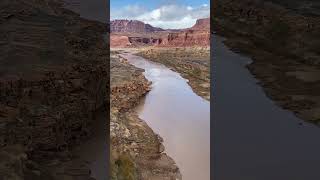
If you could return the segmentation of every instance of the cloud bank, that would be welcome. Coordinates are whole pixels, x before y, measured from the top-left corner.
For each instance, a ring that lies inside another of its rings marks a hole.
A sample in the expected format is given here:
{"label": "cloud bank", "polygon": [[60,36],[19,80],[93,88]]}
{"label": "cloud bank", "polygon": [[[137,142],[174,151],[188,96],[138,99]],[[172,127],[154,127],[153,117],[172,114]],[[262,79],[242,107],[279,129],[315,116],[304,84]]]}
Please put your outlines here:
{"label": "cloud bank", "polygon": [[111,10],[111,20],[116,19],[122,19],[139,20],[152,25],[152,26],[159,27],[166,29],[177,29],[188,28],[194,25],[197,19],[209,17],[210,15],[210,7],[207,3],[200,6],[196,7],[174,4],[166,4],[168,5],[163,5],[155,9],[149,10],[139,5],[129,5],[117,10]]}

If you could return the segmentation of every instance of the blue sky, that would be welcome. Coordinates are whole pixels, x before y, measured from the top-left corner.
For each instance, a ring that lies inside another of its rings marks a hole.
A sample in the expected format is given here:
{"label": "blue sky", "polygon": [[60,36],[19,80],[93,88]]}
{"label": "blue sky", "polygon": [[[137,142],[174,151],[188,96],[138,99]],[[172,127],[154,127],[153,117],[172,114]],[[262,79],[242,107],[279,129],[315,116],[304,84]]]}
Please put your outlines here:
{"label": "blue sky", "polygon": [[195,23],[197,19],[201,18],[210,17],[210,0],[147,0],[110,0],[111,10],[111,20],[116,19],[124,19],[139,20],[157,27],[174,29],[191,27]]}
{"label": "blue sky", "polygon": [[148,8],[155,8],[162,4],[176,3],[177,4],[183,4],[191,6],[199,6],[203,4],[210,4],[210,1],[208,0],[111,0],[110,2],[111,8],[118,9],[124,6],[130,5],[134,4],[143,5]]}

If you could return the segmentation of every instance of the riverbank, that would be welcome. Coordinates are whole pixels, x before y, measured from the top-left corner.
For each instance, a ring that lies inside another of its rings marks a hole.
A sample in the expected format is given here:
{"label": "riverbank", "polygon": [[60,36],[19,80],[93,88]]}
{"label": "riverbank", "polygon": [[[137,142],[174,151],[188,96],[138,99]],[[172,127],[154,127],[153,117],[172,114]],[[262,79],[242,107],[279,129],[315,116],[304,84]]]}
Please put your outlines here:
{"label": "riverbank", "polygon": [[141,98],[150,90],[150,84],[144,76],[143,74],[143,70],[135,67],[126,62],[126,59],[120,57],[117,52],[111,51],[110,63],[111,71],[111,119],[110,123],[111,153],[111,159],[110,163],[111,167],[111,179],[137,179],[141,180],[164,179],[182,179],[178,168],[173,160],[164,153],[164,147],[162,144],[162,138],[153,132],[153,130],[147,125],[145,121],[141,120],[133,109],[136,105],[140,103]]}
{"label": "riverbank", "polygon": [[222,42],[226,39],[216,35],[212,35],[214,47],[213,52],[214,65],[212,71],[216,72],[213,79],[215,85],[214,92],[215,98],[211,105],[214,107],[213,119],[212,123],[215,128],[212,135],[214,144],[213,149],[214,168],[213,175],[213,179],[238,180],[264,180],[272,179],[277,180],[282,179],[299,180],[303,179],[314,180],[318,180],[320,175],[317,172],[317,165],[320,160],[319,152],[320,150],[320,145],[318,141],[320,134],[319,127],[313,124],[304,122],[303,120],[297,117],[291,112],[280,107],[273,100],[266,96],[264,89],[257,83],[258,81],[251,73],[246,66],[248,63],[252,62],[251,58],[232,51]]}
{"label": "riverbank", "polygon": [[[214,25],[213,28],[217,34],[226,37],[225,44],[234,51],[250,56],[254,61],[247,66],[251,73],[260,81],[259,83],[264,89],[267,95],[272,99],[280,106],[293,112],[300,118],[312,123],[319,124],[320,120],[320,77],[320,55],[318,49],[319,40],[317,35],[319,31],[319,17],[312,17],[304,16],[280,6],[269,3],[262,3],[258,4],[252,1],[248,0],[244,2],[232,1],[227,4],[223,0],[219,0],[215,5],[214,11],[215,13],[212,19]],[[249,5],[245,2],[251,2]]]}
{"label": "riverbank", "polygon": [[152,82],[151,89],[135,109],[139,117],[144,120],[153,131],[160,135],[163,139],[163,144],[168,155],[173,158],[179,168],[184,180],[192,180],[197,179],[206,180],[210,179],[210,103],[206,100],[196,94],[190,86],[187,79],[183,78],[180,73],[174,71],[162,64],[148,60],[140,56],[135,55],[133,51],[126,51],[119,54],[124,58],[132,65],[136,67],[144,70],[143,74],[148,81]]}
{"label": "riverbank", "polygon": [[210,48],[200,48],[202,47],[194,48],[178,48],[180,47],[174,48],[159,48],[161,47],[153,48],[145,48],[136,54],[149,60],[163,64],[168,67],[181,74],[184,78],[189,80],[188,83],[191,86],[195,93],[209,101],[210,99]]}

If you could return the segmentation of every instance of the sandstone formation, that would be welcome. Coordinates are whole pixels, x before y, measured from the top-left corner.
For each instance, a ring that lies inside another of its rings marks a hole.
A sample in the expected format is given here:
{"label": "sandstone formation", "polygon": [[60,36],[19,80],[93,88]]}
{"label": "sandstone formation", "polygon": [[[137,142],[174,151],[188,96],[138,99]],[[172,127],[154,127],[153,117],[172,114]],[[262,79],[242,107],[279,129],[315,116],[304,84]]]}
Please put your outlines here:
{"label": "sandstone formation", "polygon": [[[145,46],[168,47],[210,47],[210,21],[208,17],[204,19],[199,19],[193,27],[186,29],[182,29],[173,31],[169,31],[159,30],[156,28],[150,28],[153,30],[143,30],[146,29],[151,29],[149,28],[144,28],[144,23],[137,21],[119,20],[115,20],[111,22],[111,40],[111,47],[138,47]],[[129,44],[126,39],[130,42]]]}
{"label": "sandstone formation", "polygon": [[199,19],[197,20],[195,25],[189,29],[195,30],[202,31],[210,32],[210,18],[206,18],[202,19]]}
{"label": "sandstone formation", "polygon": [[213,29],[220,35],[227,37],[226,44],[234,50],[250,55],[254,59],[253,63],[248,66],[249,70],[259,79],[267,94],[272,98],[281,106],[294,112],[296,115],[305,120],[316,123],[320,122],[320,93],[319,79],[320,65],[320,54],[319,47],[320,41],[319,37],[320,27],[320,16],[310,16],[293,11],[283,6],[266,1],[248,0],[217,0],[214,4],[213,15],[212,19],[213,23]]}
{"label": "sandstone formation", "polygon": [[149,46],[153,46],[159,44],[160,41],[161,43],[161,39],[159,38],[144,36],[135,35],[119,34],[111,34],[110,39],[110,46],[114,48],[119,47],[138,47]]}
{"label": "sandstone formation", "polygon": [[162,38],[161,39],[159,44],[157,44],[158,46],[163,47],[209,47],[210,45],[210,32],[208,31],[201,31],[190,29],[192,30],[185,30],[181,32],[168,33],[168,35]]}
{"label": "sandstone formation", "polygon": [[132,45],[133,44],[129,41],[129,37],[128,36],[120,35],[111,35],[110,38],[110,46],[113,47],[131,47]]}

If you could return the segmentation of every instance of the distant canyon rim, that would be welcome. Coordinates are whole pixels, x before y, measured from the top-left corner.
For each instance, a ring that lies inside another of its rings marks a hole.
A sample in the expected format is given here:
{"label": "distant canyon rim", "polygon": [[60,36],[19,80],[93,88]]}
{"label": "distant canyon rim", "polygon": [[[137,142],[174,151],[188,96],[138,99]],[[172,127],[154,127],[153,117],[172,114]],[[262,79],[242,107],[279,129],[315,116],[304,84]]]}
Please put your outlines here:
{"label": "distant canyon rim", "polygon": [[141,21],[135,20],[113,20],[109,23],[111,24],[110,29],[111,32],[110,37],[110,48],[120,47],[124,48],[131,47],[143,47],[147,46],[158,47],[194,47],[192,46],[209,47],[210,45],[210,17],[202,19],[198,19],[193,27],[188,28],[184,29],[177,29],[173,30],[154,27]]}

